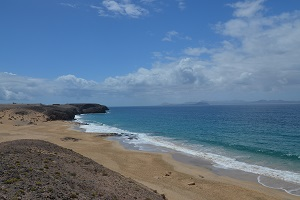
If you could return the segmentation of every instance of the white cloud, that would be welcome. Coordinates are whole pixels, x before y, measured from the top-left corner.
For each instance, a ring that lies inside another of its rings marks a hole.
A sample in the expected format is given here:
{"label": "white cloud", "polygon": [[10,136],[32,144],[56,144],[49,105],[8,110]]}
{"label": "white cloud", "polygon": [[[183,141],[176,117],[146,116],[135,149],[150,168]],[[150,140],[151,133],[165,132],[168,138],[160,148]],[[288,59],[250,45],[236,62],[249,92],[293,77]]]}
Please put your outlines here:
{"label": "white cloud", "polygon": [[3,72],[4,74],[11,75],[16,75],[16,74],[9,72]]}
{"label": "white cloud", "polygon": [[77,8],[77,5],[76,4],[64,3],[60,3],[60,5],[72,8]]}
{"label": "white cloud", "polygon": [[11,91],[5,88],[0,88],[0,100],[6,100],[4,101],[13,100],[21,100],[28,99],[28,96],[22,92],[20,91],[17,92]]}
{"label": "white cloud", "polygon": [[5,73],[0,73],[0,100],[27,100],[31,98],[31,94],[35,92],[37,92],[37,95],[41,94],[35,90],[35,88],[39,87],[40,83],[40,79],[34,79],[22,77],[12,73],[4,72]]}
{"label": "white cloud", "polygon": [[[90,8],[95,9],[98,11],[99,16],[108,17],[117,17],[124,16],[132,18],[140,18],[148,15],[153,12],[157,13],[161,13],[168,5],[167,3],[163,1],[153,0],[102,0],[98,6],[98,4],[90,5]],[[186,8],[186,1],[184,0],[174,0],[174,2],[180,10],[185,10]]]}
{"label": "white cloud", "polygon": [[178,4],[178,8],[181,10],[182,10],[186,9],[186,5],[185,0],[177,0]]}
{"label": "white cloud", "polygon": [[207,74],[207,70],[201,61],[194,60],[189,58],[185,58],[172,63],[164,64],[157,64],[151,69],[140,68],[137,72],[129,74],[125,76],[113,77],[107,78],[104,83],[107,88],[112,88],[118,92],[132,93],[139,94],[143,94],[152,95],[154,99],[160,96],[171,95],[178,95],[185,91],[191,91],[193,87],[195,88],[200,85],[204,86],[209,87],[209,80],[206,79]]}
{"label": "white cloud", "polygon": [[126,16],[132,18],[138,18],[143,16],[148,15],[149,11],[146,9],[136,4],[132,3],[131,4],[131,0],[103,0],[102,2],[102,6],[96,6],[92,5],[91,8],[97,9],[100,16]]}
{"label": "white cloud", "polygon": [[[183,54],[190,56],[194,58],[179,58],[175,61],[155,64],[151,69],[146,69],[142,68],[135,72],[127,75],[116,77],[107,78],[104,84],[121,92],[139,94],[139,96],[145,95],[153,100],[159,97],[160,103],[165,98],[169,100],[175,99],[180,100],[194,100],[214,98],[242,99],[279,98],[300,98],[300,65],[299,67],[300,59],[300,11],[280,14],[276,16],[264,16],[261,11],[265,9],[263,5],[263,1],[247,1],[238,3],[231,5],[234,9],[234,18],[216,26],[219,33],[225,36],[227,40],[222,41],[218,47],[212,49],[205,47],[189,47],[182,50]],[[176,31],[169,31],[163,41],[172,41],[180,34]],[[160,59],[164,56],[160,51],[153,54]],[[196,56],[206,53],[205,61]]]}
{"label": "white cloud", "polygon": [[234,15],[237,17],[252,17],[264,9],[264,6],[261,4],[266,0],[246,0],[248,1],[233,3],[235,4],[230,4],[231,7],[235,8]]}
{"label": "white cloud", "polygon": [[173,37],[178,36],[179,33],[176,31],[171,31],[167,32],[165,36],[162,40],[163,41],[168,41],[169,42],[173,40]]}
{"label": "white cloud", "polygon": [[77,76],[71,75],[65,75],[57,78],[56,81],[64,84],[64,87],[68,87],[83,88],[90,88],[95,86],[98,84],[94,81],[90,81],[80,78],[75,77]]}
{"label": "white cloud", "polygon": [[174,40],[174,39],[189,40],[191,40],[191,37],[187,36],[184,36],[177,32],[178,31],[173,30],[171,31],[170,31],[166,33],[164,38],[162,38],[162,41],[169,42],[175,41]]}
{"label": "white cloud", "polygon": [[35,102],[40,101],[49,102],[51,103],[56,102],[60,99],[70,102],[74,102],[76,100],[85,99],[101,95],[100,84],[96,82],[91,80],[87,80],[77,77],[73,75],[69,75],[61,76],[54,80],[40,79],[28,77],[19,76],[14,74],[3,72],[5,73],[0,73],[0,101],[18,101],[22,102],[27,101],[31,101]]}
{"label": "white cloud", "polygon": [[[74,99],[91,101],[93,99],[106,103],[100,99],[107,99],[107,104],[122,105],[133,104],[137,105],[158,104],[162,102],[176,102],[195,101],[203,99],[214,100],[247,99],[253,100],[262,99],[300,99],[300,47],[300,11],[285,13],[274,16],[267,16],[261,11],[265,10],[262,1],[247,1],[231,4],[234,11],[233,18],[217,25],[217,31],[226,39],[213,48],[202,46],[187,47],[181,50],[182,56],[175,59],[172,55],[165,52],[154,52],[153,55],[161,61],[154,64],[149,68],[143,68],[131,73],[115,77],[109,77],[102,83],[84,79],[71,75],[61,76],[54,80],[33,79],[7,73],[0,73],[0,99],[4,100],[25,99],[34,99],[42,96],[56,99],[60,97],[66,99],[70,102]],[[176,31],[171,31],[166,34],[165,41],[171,41],[183,37]],[[118,5],[110,9],[119,10]],[[173,60],[163,60],[170,56]]]}

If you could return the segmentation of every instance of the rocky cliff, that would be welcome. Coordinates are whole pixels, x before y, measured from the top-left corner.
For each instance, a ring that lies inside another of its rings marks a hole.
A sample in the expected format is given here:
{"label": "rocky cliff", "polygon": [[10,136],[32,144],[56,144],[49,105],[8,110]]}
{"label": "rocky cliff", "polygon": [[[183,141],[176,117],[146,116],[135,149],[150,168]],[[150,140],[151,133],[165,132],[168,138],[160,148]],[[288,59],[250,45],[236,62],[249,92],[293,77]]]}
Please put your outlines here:
{"label": "rocky cliff", "polygon": [[0,105],[0,110],[14,109],[18,109],[19,112],[23,111],[26,112],[26,110],[30,110],[44,114],[47,118],[49,120],[73,120],[75,116],[75,115],[79,114],[96,113],[106,113],[107,110],[109,110],[106,106],[98,104],[84,103],[79,103],[75,104],[54,104],[50,105],[38,104],[10,104]]}

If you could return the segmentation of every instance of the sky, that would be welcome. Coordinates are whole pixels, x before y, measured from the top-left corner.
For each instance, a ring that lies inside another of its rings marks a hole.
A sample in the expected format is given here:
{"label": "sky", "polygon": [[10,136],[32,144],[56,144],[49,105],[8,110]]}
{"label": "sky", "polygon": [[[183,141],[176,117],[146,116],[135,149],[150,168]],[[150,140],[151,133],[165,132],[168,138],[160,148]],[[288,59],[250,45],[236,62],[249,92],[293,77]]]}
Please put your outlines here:
{"label": "sky", "polygon": [[158,105],[164,103],[176,103],[206,101],[254,100],[300,100],[300,0],[248,0],[242,1],[224,0],[65,0],[0,0],[0,103],[64,103],[87,102],[100,103],[109,106]]}

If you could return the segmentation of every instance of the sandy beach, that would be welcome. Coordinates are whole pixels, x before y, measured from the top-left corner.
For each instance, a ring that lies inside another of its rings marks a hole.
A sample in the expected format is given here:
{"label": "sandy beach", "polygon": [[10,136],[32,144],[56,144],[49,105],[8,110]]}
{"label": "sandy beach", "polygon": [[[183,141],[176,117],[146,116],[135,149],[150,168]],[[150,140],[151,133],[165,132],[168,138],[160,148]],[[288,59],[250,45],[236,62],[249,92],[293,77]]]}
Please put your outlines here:
{"label": "sandy beach", "polygon": [[257,183],[249,181],[244,181],[223,176],[219,176],[204,168],[194,166],[179,162],[173,159],[171,154],[162,154],[128,150],[123,147],[117,142],[108,140],[104,137],[98,137],[93,134],[85,133],[75,129],[76,123],[68,121],[46,121],[45,117],[39,113],[32,111],[25,116],[21,115],[15,115],[13,110],[2,110],[0,113],[0,142],[11,141],[21,139],[37,139],[47,141],[72,150],[95,161],[100,164],[108,168],[147,186],[161,194],[165,194],[166,198],[170,200],[176,200],[189,199],[193,200],[212,199],[267,199],[273,200],[279,199],[292,200],[300,198],[288,194],[283,191],[267,188],[262,186]]}

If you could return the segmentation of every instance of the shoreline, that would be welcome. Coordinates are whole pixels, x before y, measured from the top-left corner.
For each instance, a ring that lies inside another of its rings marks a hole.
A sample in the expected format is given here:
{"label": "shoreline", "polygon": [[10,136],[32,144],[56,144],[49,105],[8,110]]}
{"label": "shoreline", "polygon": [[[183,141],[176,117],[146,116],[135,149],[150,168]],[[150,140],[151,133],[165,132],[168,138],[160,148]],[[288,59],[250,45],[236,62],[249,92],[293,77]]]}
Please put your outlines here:
{"label": "shoreline", "polygon": [[[284,190],[294,195],[300,196],[300,175],[298,158],[290,157],[295,154],[289,154],[283,150],[276,148],[276,145],[271,146],[265,142],[259,143],[260,146],[252,148],[235,146],[231,147],[230,143],[226,142],[220,145],[208,142],[205,142],[205,135],[202,135],[204,142],[198,139],[189,128],[187,133],[182,126],[177,128],[180,121],[171,126],[165,126],[168,122],[164,121],[162,125],[159,121],[154,122],[159,126],[157,128],[153,127],[154,123],[148,123],[144,120],[141,122],[145,123],[145,128],[136,123],[136,119],[132,119],[127,126],[120,121],[121,124],[115,126],[114,123],[119,124],[113,120],[113,112],[111,116],[92,115],[83,116],[77,115],[76,120],[89,123],[89,125],[82,125],[86,132],[103,133],[113,133],[120,137],[115,137],[119,142],[127,148],[137,150],[142,150],[150,152],[179,152],[194,157],[211,161],[215,167],[225,169],[232,169],[238,172],[242,171],[256,175],[256,183],[258,176],[272,177],[276,180],[282,180],[280,184],[275,185],[263,178],[261,183],[267,186]],[[227,127],[219,127],[218,131],[227,130]],[[289,150],[297,155],[296,147]],[[264,150],[264,143],[269,145],[265,147],[272,150]],[[115,113],[117,118],[125,115]],[[276,144],[276,138],[269,140]],[[256,145],[255,141],[249,145]],[[148,114],[143,117],[148,119]],[[246,139],[250,134],[245,134]],[[284,141],[289,141],[288,136]],[[151,118],[156,116],[152,113]],[[182,133],[176,132],[180,129]],[[294,186],[290,187],[291,182]],[[103,120],[97,120],[103,117]],[[286,127],[287,131],[291,130]],[[184,134],[187,138],[182,137]],[[208,139],[213,141],[213,138]],[[290,147],[285,146],[285,149]],[[167,131],[162,128],[165,127]]]}
{"label": "shoreline", "polygon": [[[107,138],[110,141],[116,142],[120,145],[125,149],[130,151],[145,152],[157,154],[168,154],[172,157],[168,159],[174,160],[182,164],[200,168],[206,170],[215,175],[222,177],[226,177],[240,181],[250,182],[254,184],[258,184],[266,188],[283,192],[287,194],[295,197],[300,199],[299,195],[292,194],[287,190],[283,188],[273,187],[266,184],[261,181],[261,177],[265,177],[263,175],[255,174],[256,173],[247,172],[240,170],[227,168],[217,167],[210,161],[203,158],[196,157],[172,150],[172,149],[151,145],[147,145],[147,147],[140,149],[131,144],[125,142],[117,137],[112,136]],[[287,187],[291,186],[294,187],[298,187],[298,185],[291,183],[275,179],[275,178],[266,177],[263,179],[271,180],[273,182],[279,182],[286,185]],[[100,133],[94,133],[89,134],[102,134]],[[88,134],[82,129],[80,130]],[[200,174],[199,177],[204,178]],[[166,148],[168,150],[162,150]]]}
{"label": "shoreline", "polygon": [[[9,141],[20,139],[38,139],[45,140],[63,147],[68,148],[89,158],[108,168],[121,174],[126,177],[129,177],[150,188],[157,191],[161,194],[165,194],[168,199],[259,199],[299,199],[299,197],[288,194],[282,191],[267,188],[257,183],[235,179],[228,177],[215,174],[207,169],[181,162],[176,160],[171,153],[153,153],[126,149],[116,141],[111,141],[102,137],[98,137],[91,133],[86,133],[79,130],[73,130],[74,122],[67,121],[53,121],[51,122],[42,122],[35,125],[28,125],[16,126],[9,122],[1,124],[0,135],[0,142]],[[62,140],[65,138],[72,138],[77,140]]]}
{"label": "shoreline", "polygon": [[[236,180],[249,182],[263,186],[263,187],[287,193],[289,195],[300,198],[300,196],[295,194],[290,193],[292,189],[289,191],[284,188],[294,187],[298,188],[300,186],[297,184],[291,183],[272,178],[257,174],[236,169],[232,169],[228,168],[218,167],[211,161],[204,158],[201,158],[190,155],[165,147],[158,146],[149,144],[140,146],[135,146],[134,143],[128,143],[124,141],[124,137],[120,137],[120,135],[115,136],[111,136],[111,138],[109,134],[104,134],[104,136],[108,135],[107,140],[116,142],[124,148],[124,149],[133,151],[163,154],[170,154],[173,160],[177,161],[180,163],[185,164],[207,170],[212,173],[218,176],[231,178]],[[75,130],[79,130],[85,133],[93,134],[97,135],[98,134],[102,135],[102,133],[92,132],[86,132],[84,128],[79,128],[79,127]],[[271,186],[274,182],[280,183],[286,186],[282,189],[281,186]],[[271,183],[268,184],[261,181],[262,177],[267,180],[271,180]],[[204,176],[199,175],[200,178]],[[86,123],[82,125],[87,125]],[[80,123],[77,125],[80,126]]]}
{"label": "shoreline", "polygon": [[[135,143],[134,140],[139,140],[138,137],[132,136],[129,134],[122,135],[116,134],[117,136],[108,137],[107,139],[111,141],[115,141],[119,143],[125,149],[129,150],[153,153],[166,153],[171,154],[173,159],[179,162],[197,167],[204,168],[217,175],[250,182],[261,185],[263,187],[281,191],[293,196],[300,198],[299,191],[300,184],[295,183],[290,183],[290,182],[268,177],[257,173],[249,172],[238,169],[225,168],[217,164],[210,160],[204,158],[198,157],[191,155],[166,147],[158,146],[151,144],[143,144]],[[93,132],[88,132],[88,129],[84,128],[79,128],[81,131],[92,134],[98,135],[102,135],[102,133],[97,133],[93,128]],[[109,134],[103,134],[109,136]],[[82,125],[87,125],[86,123]],[[77,125],[80,126],[80,123]]]}

